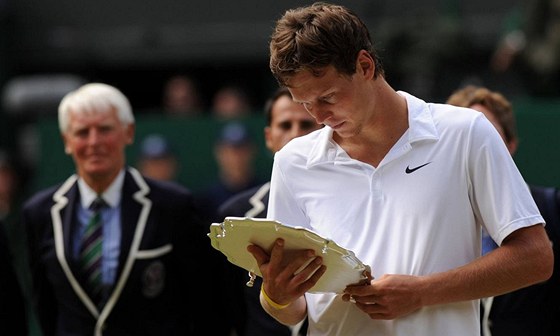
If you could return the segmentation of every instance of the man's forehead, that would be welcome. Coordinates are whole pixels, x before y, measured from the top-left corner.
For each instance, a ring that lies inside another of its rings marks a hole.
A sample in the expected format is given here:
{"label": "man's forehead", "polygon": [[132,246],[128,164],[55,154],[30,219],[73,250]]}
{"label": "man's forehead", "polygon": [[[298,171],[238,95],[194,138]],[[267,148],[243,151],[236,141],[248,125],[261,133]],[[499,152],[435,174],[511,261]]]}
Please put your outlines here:
{"label": "man's forehead", "polygon": [[291,79],[291,84],[288,88],[292,96],[294,101],[301,103],[311,101],[328,93],[328,92],[333,90],[337,80],[344,78],[338,73],[334,67],[331,66],[326,68],[320,75],[315,74],[309,71],[303,71],[295,75]]}
{"label": "man's forehead", "polygon": [[272,111],[272,119],[277,122],[280,122],[286,120],[291,120],[312,119],[312,118],[302,104],[295,102],[289,97],[286,98],[289,100],[284,100],[284,102],[279,102]]}
{"label": "man's forehead", "polygon": [[283,115],[278,117],[275,121],[275,122],[279,124],[282,123],[302,123],[310,121],[314,121],[314,120],[306,111],[306,114],[296,113],[283,114]]}

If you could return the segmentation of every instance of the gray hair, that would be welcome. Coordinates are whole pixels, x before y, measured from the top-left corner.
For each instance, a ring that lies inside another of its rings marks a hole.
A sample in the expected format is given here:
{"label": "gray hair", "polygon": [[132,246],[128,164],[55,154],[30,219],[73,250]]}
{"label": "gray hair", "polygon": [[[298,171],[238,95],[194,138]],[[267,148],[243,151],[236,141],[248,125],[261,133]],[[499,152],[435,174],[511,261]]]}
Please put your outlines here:
{"label": "gray hair", "polygon": [[60,132],[64,133],[68,130],[69,124],[70,113],[82,114],[86,115],[89,114],[104,113],[115,107],[119,119],[123,125],[133,124],[135,120],[129,100],[121,91],[114,87],[103,83],[90,83],[84,85],[76,90],[65,95],[58,108],[58,119]]}

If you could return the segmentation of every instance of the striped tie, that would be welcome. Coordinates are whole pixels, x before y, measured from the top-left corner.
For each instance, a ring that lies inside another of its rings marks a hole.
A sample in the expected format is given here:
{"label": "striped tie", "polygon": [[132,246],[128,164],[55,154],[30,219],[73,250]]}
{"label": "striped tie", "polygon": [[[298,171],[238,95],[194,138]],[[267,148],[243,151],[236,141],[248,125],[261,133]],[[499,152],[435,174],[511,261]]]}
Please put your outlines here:
{"label": "striped tie", "polygon": [[86,283],[86,288],[95,303],[99,304],[101,297],[101,291],[102,287],[101,272],[102,242],[102,231],[101,210],[106,204],[104,200],[100,197],[97,197],[92,203],[90,207],[93,213],[89,221],[81,241],[80,254],[80,264]]}

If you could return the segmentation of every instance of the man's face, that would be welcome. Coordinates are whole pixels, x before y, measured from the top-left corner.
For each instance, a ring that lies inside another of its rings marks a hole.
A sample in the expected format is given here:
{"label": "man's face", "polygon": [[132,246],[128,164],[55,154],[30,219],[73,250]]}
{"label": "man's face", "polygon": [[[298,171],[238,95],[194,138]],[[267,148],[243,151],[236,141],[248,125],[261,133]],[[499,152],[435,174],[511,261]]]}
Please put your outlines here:
{"label": "man's face", "polygon": [[67,130],[63,135],[63,139],[66,153],[72,156],[75,163],[78,174],[83,178],[87,180],[97,180],[112,179],[124,167],[125,161],[125,147],[132,143],[134,134],[134,125],[126,126],[122,125],[117,116],[116,110],[112,109],[108,111],[98,111],[102,113],[77,114],[70,111],[69,125]]}
{"label": "man's face", "polygon": [[374,117],[375,105],[371,100],[371,96],[374,83],[371,59],[366,59],[365,65],[370,67],[361,67],[361,63],[358,62],[357,72],[351,76],[341,74],[332,66],[325,67],[320,75],[316,75],[308,71],[301,71],[290,78],[289,89],[294,100],[304,106],[317,122],[330,127],[342,138],[352,137],[361,133],[366,124],[371,123],[371,119]]}
{"label": "man's face", "polygon": [[318,124],[310,114],[305,109],[303,105],[295,102],[289,96],[285,95],[276,100],[272,108],[271,115],[271,124],[265,128],[265,135],[266,145],[269,150],[273,152],[277,152],[292,139],[309,133],[322,127],[322,125]]}

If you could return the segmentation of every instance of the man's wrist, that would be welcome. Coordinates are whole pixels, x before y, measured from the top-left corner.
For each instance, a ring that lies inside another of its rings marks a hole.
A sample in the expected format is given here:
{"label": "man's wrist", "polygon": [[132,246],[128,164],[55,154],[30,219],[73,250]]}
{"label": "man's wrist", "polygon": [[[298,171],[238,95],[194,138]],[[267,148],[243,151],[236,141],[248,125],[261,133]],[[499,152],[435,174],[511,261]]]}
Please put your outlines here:
{"label": "man's wrist", "polygon": [[269,305],[273,308],[277,310],[281,310],[284,309],[290,305],[290,303],[286,304],[281,304],[277,303],[268,296],[264,289],[264,285],[262,285],[261,288],[261,294],[264,299],[267,303]]}

